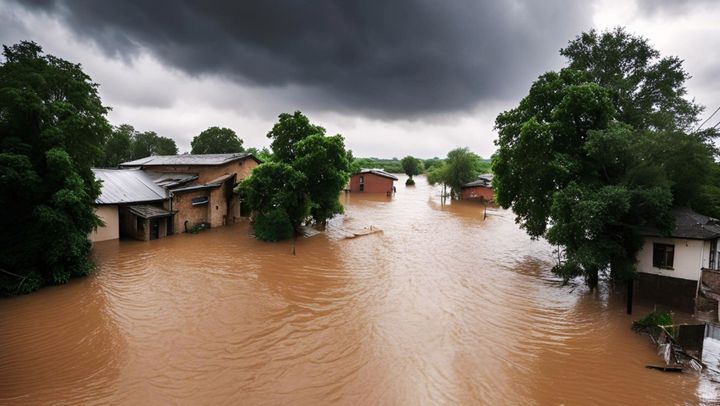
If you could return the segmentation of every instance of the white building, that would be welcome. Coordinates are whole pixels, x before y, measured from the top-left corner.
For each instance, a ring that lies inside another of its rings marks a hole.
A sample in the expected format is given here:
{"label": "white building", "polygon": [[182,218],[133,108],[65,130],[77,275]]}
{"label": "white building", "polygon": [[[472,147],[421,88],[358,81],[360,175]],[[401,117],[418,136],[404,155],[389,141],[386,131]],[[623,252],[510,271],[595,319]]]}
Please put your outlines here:
{"label": "white building", "polygon": [[637,255],[637,268],[639,272],[639,290],[641,295],[658,303],[672,305],[692,310],[699,291],[704,270],[716,270],[720,268],[717,252],[720,235],[720,222],[716,219],[696,213],[688,208],[673,210],[675,226],[668,236],[656,230],[649,229],[644,231],[645,243]]}

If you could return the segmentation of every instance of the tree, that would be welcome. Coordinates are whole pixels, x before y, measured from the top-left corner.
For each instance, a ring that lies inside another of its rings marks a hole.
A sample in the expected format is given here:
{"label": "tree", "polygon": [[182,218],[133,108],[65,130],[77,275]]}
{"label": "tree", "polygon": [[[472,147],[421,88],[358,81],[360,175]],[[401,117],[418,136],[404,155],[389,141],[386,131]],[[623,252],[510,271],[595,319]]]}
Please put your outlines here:
{"label": "tree", "polygon": [[[627,34],[622,28],[599,35],[594,31],[580,35],[560,52],[569,58],[569,67],[540,76],[517,107],[500,114],[496,120],[498,150],[493,158],[495,200],[506,209],[512,207],[518,223],[534,238],[545,237],[564,251],[564,260],[552,269],[566,280],[582,275],[590,287],[597,286],[600,272],[609,271],[612,278],[628,279],[634,276],[635,255],[642,243],[641,229],[650,225],[668,231],[671,224],[669,210],[674,203],[679,205],[695,200],[707,178],[701,172],[712,166],[712,148],[706,137],[685,134],[682,130],[697,121],[695,117],[700,108],[684,99],[684,81],[687,77],[677,58],[658,59],[659,55],[644,39]],[[686,171],[697,177],[689,180],[680,175]]]}
{"label": "tree", "polygon": [[418,159],[414,157],[410,156],[406,156],[401,160],[401,164],[404,172],[410,178],[406,181],[406,185],[414,185],[415,183],[412,177],[421,173],[422,173],[422,167],[423,163]]}
{"label": "tree", "polygon": [[178,149],[175,143],[175,141],[170,138],[159,136],[154,131],[146,131],[148,132],[137,133],[135,134],[132,149],[133,160],[146,157],[153,155],[174,155],[178,154]]}
{"label": "tree", "polygon": [[283,113],[279,115],[279,120],[267,135],[268,138],[272,139],[271,148],[276,159],[280,162],[292,162],[295,158],[295,148],[296,144],[305,138],[316,134],[325,135],[325,128],[311,124],[308,118],[299,111],[295,111],[292,115],[288,113]]}
{"label": "tree", "polygon": [[273,155],[271,151],[266,147],[263,147],[263,148],[259,150],[254,147],[250,147],[252,148],[248,148],[246,152],[254,156],[263,162],[269,162],[273,160]]}
{"label": "tree", "polygon": [[110,136],[111,128],[106,119],[107,108],[103,106],[97,92],[97,87],[78,65],[43,53],[42,48],[33,42],[22,42],[9,47],[4,45],[5,62],[0,65],[0,193],[0,206],[10,214],[0,219],[0,292],[4,295],[29,292],[43,285],[65,283],[72,277],[87,274],[92,268],[89,256],[91,245],[87,236],[100,223],[94,212],[94,202],[101,191],[90,168],[102,151],[103,141]]}
{"label": "tree", "polygon": [[294,169],[304,174],[307,179],[307,193],[311,201],[311,216],[314,223],[324,226],[334,215],[343,213],[343,207],[339,201],[339,194],[348,182],[350,165],[348,161],[348,155],[345,149],[343,136],[337,135],[329,137],[318,134],[307,137],[294,146],[296,157],[292,165]]}
{"label": "tree", "polygon": [[[312,222],[324,226],[332,216],[343,212],[343,208],[339,201],[339,194],[348,181],[349,176],[351,153],[345,149],[344,140],[340,135],[325,137],[323,128],[310,123],[309,119],[298,111],[291,115],[283,113],[267,137],[273,138],[273,165],[264,164],[258,167],[238,191],[248,201],[250,209],[258,212],[258,216],[269,216],[271,210],[284,207],[284,203],[273,202],[274,196],[280,196],[284,187],[270,180],[270,176],[297,178],[297,174],[302,175],[302,182],[293,180],[291,189],[294,196],[303,196],[302,204],[293,201],[301,210],[286,210],[294,231],[304,222]],[[256,231],[266,225],[274,227],[281,222],[282,214],[273,213],[272,218],[253,223],[257,238],[264,238]],[[278,232],[277,239],[281,239],[285,235]],[[264,196],[259,201],[257,196]]]}
{"label": "tree", "polygon": [[698,114],[702,111],[702,107],[684,98],[686,96],[685,81],[691,77],[682,67],[682,60],[674,56],[661,58],[659,52],[650,45],[647,39],[630,34],[623,28],[598,33],[595,29],[583,33],[570,42],[566,48],[561,49],[560,53],[568,59],[568,68],[574,71],[587,73],[586,81],[598,84],[607,90],[611,101],[616,110],[615,115],[618,121],[631,125],[636,129],[671,130],[687,130],[696,123]]}
{"label": "tree", "polygon": [[104,167],[116,167],[121,163],[133,160],[133,146],[134,138],[136,133],[134,128],[126,123],[117,127],[113,128],[111,135],[106,141],[103,148],[103,156],[102,160],[98,162],[99,166]]}
{"label": "tree", "polygon": [[260,165],[254,169],[252,175],[244,180],[238,188],[238,192],[251,210],[257,214],[253,226],[256,237],[264,241],[276,241],[289,238],[308,216],[310,211],[310,203],[307,197],[307,177],[287,164],[279,162],[268,162]]}
{"label": "tree", "polygon": [[470,181],[475,180],[480,173],[483,166],[483,161],[479,156],[473,153],[467,148],[456,148],[448,153],[447,157],[442,165],[434,167],[428,174],[428,180],[430,184],[441,183],[450,187],[451,191],[452,198],[459,198],[462,186]]}
{"label": "tree", "polygon": [[236,153],[243,152],[243,140],[238,137],[232,129],[213,126],[203,131],[191,141],[191,154],[208,154],[231,153]]}

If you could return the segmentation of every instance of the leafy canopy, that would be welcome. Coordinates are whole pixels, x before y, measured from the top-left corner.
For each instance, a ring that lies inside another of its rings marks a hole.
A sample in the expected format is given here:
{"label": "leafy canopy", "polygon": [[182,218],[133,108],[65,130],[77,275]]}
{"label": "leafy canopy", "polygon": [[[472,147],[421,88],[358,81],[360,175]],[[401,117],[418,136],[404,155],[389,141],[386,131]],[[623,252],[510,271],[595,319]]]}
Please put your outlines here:
{"label": "leafy canopy", "polygon": [[232,129],[213,126],[203,131],[191,141],[191,154],[208,154],[231,153],[236,153],[243,152],[243,142]]}
{"label": "leafy canopy", "polygon": [[613,277],[632,278],[636,253],[642,245],[641,229],[650,225],[668,231],[671,221],[669,210],[674,205],[691,204],[699,198],[713,166],[713,149],[707,136],[687,134],[684,130],[694,123],[700,108],[685,99],[684,80],[688,77],[677,58],[661,58],[645,39],[628,34],[622,28],[600,34],[594,31],[582,34],[560,52],[569,59],[568,67],[540,76],[517,107],[500,114],[496,120],[498,150],[493,158],[494,186],[497,203],[506,208],[512,207],[518,223],[534,238],[545,237],[564,251],[564,260],[553,269],[566,280],[583,275],[590,286],[597,285],[599,272],[609,269]]}
{"label": "leafy canopy", "polygon": [[404,172],[407,175],[411,178],[416,175],[422,173],[423,167],[423,163],[420,159],[410,156],[406,156],[401,160],[401,164]]}
{"label": "leafy canopy", "polygon": [[46,284],[64,283],[74,276],[87,274],[93,267],[88,257],[91,246],[87,236],[100,222],[94,214],[94,201],[99,195],[100,189],[90,168],[97,157],[101,155],[103,142],[110,134],[110,126],[106,120],[107,108],[101,103],[96,86],[78,65],[44,53],[39,45],[32,42],[23,42],[9,47],[4,45],[5,62],[0,65],[0,190],[0,206],[9,214],[0,218],[0,294],[26,293]]}
{"label": "leafy canopy", "polygon": [[475,180],[482,173],[487,171],[487,164],[476,154],[472,152],[467,148],[456,148],[448,153],[447,157],[443,163],[439,165],[435,165],[427,174],[428,182],[431,184],[441,183],[450,187],[452,196],[459,199],[462,185]]}
{"label": "leafy canopy", "polygon": [[268,136],[274,139],[273,144],[272,161],[258,166],[250,177],[243,182],[239,192],[250,208],[257,216],[253,226],[258,238],[271,241],[287,238],[287,227],[278,225],[286,218],[291,229],[295,230],[304,222],[312,222],[323,225],[335,215],[343,212],[343,208],[339,201],[339,195],[349,178],[351,152],[346,150],[343,137],[338,135],[328,137],[324,135],[324,129],[310,123],[309,119],[299,112],[292,114],[282,113]]}
{"label": "leafy canopy", "polygon": [[169,138],[159,136],[154,132],[145,132],[141,133],[135,130],[135,128],[127,124],[123,124],[115,127],[103,146],[103,152],[102,157],[96,164],[103,167],[115,167],[124,162],[142,158],[152,155],[176,155],[178,151],[175,141]]}

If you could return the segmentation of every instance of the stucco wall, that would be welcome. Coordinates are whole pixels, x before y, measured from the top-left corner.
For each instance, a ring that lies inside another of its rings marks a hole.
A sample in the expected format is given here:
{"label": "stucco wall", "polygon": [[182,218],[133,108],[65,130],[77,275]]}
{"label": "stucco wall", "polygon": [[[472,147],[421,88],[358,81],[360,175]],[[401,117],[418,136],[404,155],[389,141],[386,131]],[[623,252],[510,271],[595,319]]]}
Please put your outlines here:
{"label": "stucco wall", "polygon": [[488,201],[493,201],[494,199],[493,191],[491,188],[478,186],[476,187],[471,187],[463,188],[461,196],[462,199],[480,199]]}
{"label": "stucco wall", "polygon": [[[710,245],[709,241],[666,238],[652,238],[648,237],[637,256],[637,268],[639,272],[697,281],[701,275],[701,268],[707,266],[709,254],[709,249]],[[670,244],[675,245],[674,254],[673,269],[662,269],[653,266],[653,243]]]}
{"label": "stucco wall", "polygon": [[361,174],[353,174],[350,180],[350,192],[360,192],[360,176],[364,176],[364,193],[385,193],[392,192],[393,180],[389,178],[371,173],[365,173]]}
{"label": "stucco wall", "polygon": [[174,219],[175,220],[174,227],[175,233],[180,233],[185,232],[185,221],[188,221],[188,228],[201,223],[209,223],[209,217],[208,213],[211,202],[205,205],[192,206],[192,199],[198,197],[210,197],[210,189],[199,190],[183,193],[175,193],[172,199],[172,210],[176,212]]}
{"label": "stucco wall", "polygon": [[101,205],[95,207],[95,213],[105,224],[104,226],[100,226],[94,231],[90,233],[89,238],[92,242],[105,241],[119,238],[119,222],[118,209],[117,205]]}

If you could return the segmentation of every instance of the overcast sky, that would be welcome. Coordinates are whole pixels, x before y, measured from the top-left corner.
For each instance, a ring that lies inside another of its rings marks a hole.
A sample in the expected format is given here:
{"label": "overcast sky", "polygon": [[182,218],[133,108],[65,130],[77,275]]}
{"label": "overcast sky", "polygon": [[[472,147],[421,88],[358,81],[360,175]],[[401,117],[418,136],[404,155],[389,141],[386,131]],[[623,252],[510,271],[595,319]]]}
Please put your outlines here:
{"label": "overcast sky", "polygon": [[558,50],[582,31],[626,26],[629,31],[646,37],[664,55],[678,55],[693,78],[688,83],[689,96],[707,107],[706,116],[720,106],[720,1],[597,0],[593,2],[516,0],[475,1],[455,0],[333,1],[329,0],[287,1],[94,1],[0,1],[0,43],[10,45],[26,39],[39,43],[46,52],[80,64],[100,87],[101,100],[112,109],[108,119],[115,125],[126,123],[141,131],[150,130],[175,139],[181,152],[189,151],[191,138],[209,126],[232,127],[248,146],[268,146],[266,134],[281,112],[302,111],[331,134],[341,133],[356,156],[399,157],[409,154],[422,157],[444,156],[451,148],[467,146],[485,158],[495,152],[493,122],[498,113],[516,105],[539,74],[564,66]]}

